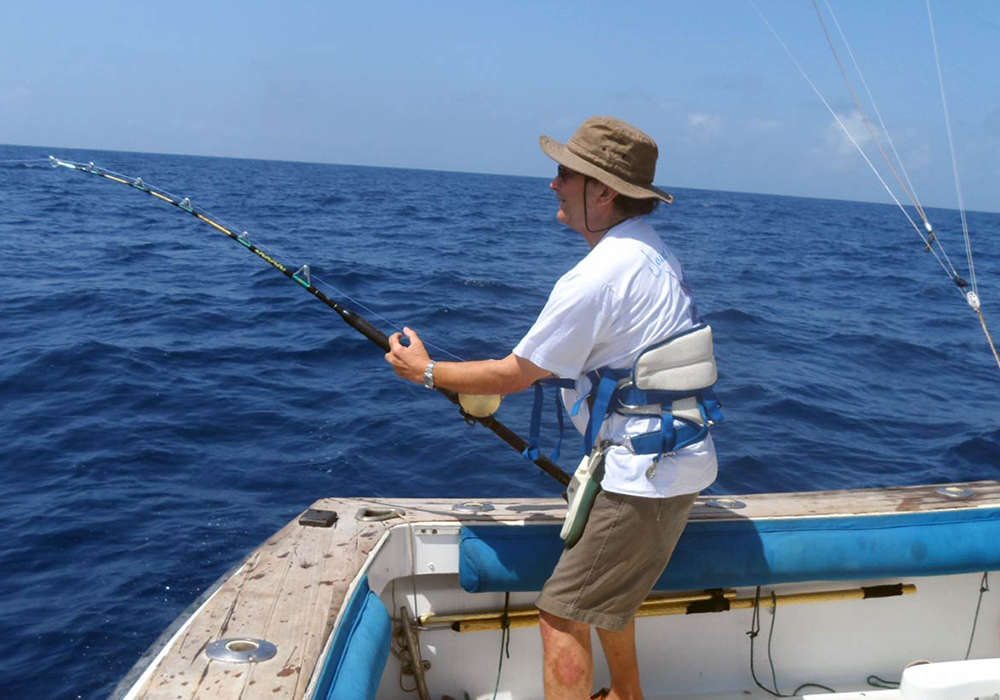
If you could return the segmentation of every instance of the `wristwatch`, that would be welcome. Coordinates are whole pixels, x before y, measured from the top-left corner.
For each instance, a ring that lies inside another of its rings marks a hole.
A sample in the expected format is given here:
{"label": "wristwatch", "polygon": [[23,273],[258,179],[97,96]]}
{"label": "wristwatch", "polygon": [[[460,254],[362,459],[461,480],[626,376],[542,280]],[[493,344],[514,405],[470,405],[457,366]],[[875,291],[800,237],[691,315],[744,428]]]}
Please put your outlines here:
{"label": "wristwatch", "polygon": [[423,379],[423,386],[428,389],[435,389],[433,370],[436,363],[435,361],[430,361],[424,372]]}

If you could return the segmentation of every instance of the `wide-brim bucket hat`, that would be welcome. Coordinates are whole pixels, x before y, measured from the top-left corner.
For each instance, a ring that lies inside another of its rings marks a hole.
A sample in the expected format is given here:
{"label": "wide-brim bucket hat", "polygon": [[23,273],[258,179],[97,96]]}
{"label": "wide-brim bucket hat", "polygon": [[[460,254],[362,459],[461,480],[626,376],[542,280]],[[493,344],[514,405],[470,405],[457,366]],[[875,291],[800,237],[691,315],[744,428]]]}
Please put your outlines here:
{"label": "wide-brim bucket hat", "polygon": [[654,140],[641,130],[615,117],[598,116],[587,119],[565,144],[543,135],[539,139],[540,147],[553,160],[575,171],[594,178],[624,196],[637,199],[647,199],[656,198],[668,203],[673,202],[674,196],[652,185],[658,154],[658,148]]}

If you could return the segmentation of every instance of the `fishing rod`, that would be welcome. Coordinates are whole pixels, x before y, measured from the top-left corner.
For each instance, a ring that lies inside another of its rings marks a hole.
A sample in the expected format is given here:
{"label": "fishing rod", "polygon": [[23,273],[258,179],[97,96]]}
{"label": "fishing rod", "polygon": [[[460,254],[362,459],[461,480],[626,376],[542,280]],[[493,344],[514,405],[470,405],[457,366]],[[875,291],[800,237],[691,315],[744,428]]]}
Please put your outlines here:
{"label": "fishing rod", "polygon": [[[265,261],[331,308],[349,325],[367,338],[384,352],[390,352],[389,337],[361,315],[343,306],[313,285],[308,265],[304,265],[295,271],[283,264],[251,242],[248,232],[237,233],[192,205],[189,198],[178,199],[163,190],[144,183],[141,178],[132,178],[98,167],[93,163],[83,164],[62,160],[49,155],[49,162],[54,167],[62,167],[81,172],[90,173],[111,181],[132,187],[177,207],[216,229]],[[459,408],[461,416],[471,425],[478,423],[490,430],[506,443],[521,454],[525,454],[529,444],[517,434],[492,415],[480,416],[471,414],[461,405],[459,393],[436,386],[436,390]],[[532,462],[563,486],[568,486],[571,477],[543,454]]]}

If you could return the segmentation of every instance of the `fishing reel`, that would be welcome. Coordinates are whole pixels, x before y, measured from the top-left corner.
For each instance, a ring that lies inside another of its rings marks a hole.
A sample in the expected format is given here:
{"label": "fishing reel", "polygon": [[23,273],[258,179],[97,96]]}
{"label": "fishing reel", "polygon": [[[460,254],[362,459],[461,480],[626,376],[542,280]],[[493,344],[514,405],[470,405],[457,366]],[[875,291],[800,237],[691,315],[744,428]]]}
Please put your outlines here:
{"label": "fishing reel", "polygon": [[502,397],[499,395],[487,395],[459,394],[459,403],[463,411],[468,414],[477,418],[484,418],[494,414],[499,408],[502,402]]}

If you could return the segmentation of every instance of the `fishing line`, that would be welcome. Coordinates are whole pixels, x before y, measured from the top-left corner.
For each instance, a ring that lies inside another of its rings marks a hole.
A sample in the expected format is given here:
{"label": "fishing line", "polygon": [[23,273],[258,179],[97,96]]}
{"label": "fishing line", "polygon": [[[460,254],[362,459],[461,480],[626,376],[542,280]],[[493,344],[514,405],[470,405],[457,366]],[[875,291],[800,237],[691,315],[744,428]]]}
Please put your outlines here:
{"label": "fishing line", "polygon": [[825,0],[826,7],[832,18],[864,88],[874,111],[878,118],[884,135],[894,154],[900,169],[905,177],[905,183],[883,147],[878,133],[872,124],[853,86],[830,34],[817,1],[813,0],[813,6],[833,56],[855,105],[865,124],[873,141],[887,166],[901,188],[910,200],[921,219],[928,235],[925,241],[927,253],[935,243],[950,270],[949,275],[959,288],[963,288],[962,279],[943,246],[921,204],[900,156],[893,142],[873,96],[870,90],[845,34],[829,1]]}
{"label": "fishing line", "polygon": [[968,10],[964,5],[958,4],[949,0],[941,0],[944,2],[959,11],[974,19],[981,24],[986,25],[995,30],[1000,30],[1000,25],[994,22]]}
{"label": "fishing line", "polygon": [[[930,0],[926,0],[938,70],[938,79],[944,108],[956,186],[959,192],[959,204],[971,280],[971,284],[958,275],[929,222],[924,220],[927,235],[922,231],[890,188],[860,145],[806,72],[795,56],[753,0],[747,0],[803,77],[843,131],[925,244],[925,251],[930,252],[954,284],[961,295],[977,315],[997,365],[1000,370],[1000,356],[983,315],[977,286],[965,211],[960,189],[957,165],[946,101],[944,93],[943,82],[930,8]],[[847,79],[815,0],[812,0],[822,27],[842,73]],[[933,246],[935,242],[948,262],[947,266]],[[883,151],[883,155],[892,169],[891,164]],[[867,120],[864,111],[860,110],[863,117]]]}
{"label": "fishing line", "polygon": [[[309,270],[310,279],[318,286],[331,290],[338,296],[347,300],[370,315],[382,321],[399,332],[403,332],[403,326],[372,309],[336,286],[324,280]],[[98,168],[103,172],[125,181],[140,189],[154,190],[178,202],[187,202],[190,207],[190,200],[157,186],[153,187],[139,179],[105,168]],[[231,231],[240,231],[244,241],[251,241],[251,236],[249,232],[221,217],[199,208],[198,211]],[[298,267],[288,257],[279,251],[261,244],[253,240],[253,246],[290,268]],[[465,361],[463,358],[429,341],[423,341],[425,345],[458,361]],[[89,168],[90,164],[85,165],[71,161],[60,161],[84,169]],[[51,163],[55,167],[59,167],[58,163]],[[52,162],[51,159],[40,159]]]}
{"label": "fishing line", "polygon": [[34,159],[22,159],[0,160],[0,164],[24,163],[39,162],[49,162],[49,158],[38,158]]}
{"label": "fishing line", "polygon": [[936,35],[930,3],[930,0],[926,0],[927,11],[937,71],[938,80],[948,139],[955,183],[971,280],[972,289],[965,294],[967,302],[977,315],[999,368],[1000,368],[1000,355],[992,338],[981,309],[981,301],[979,296],[967,219],[961,188],[957,158],[953,138],[950,117],[946,97]]}
{"label": "fishing line", "polygon": [[930,0],[926,0],[927,11],[937,71],[938,81],[950,151],[953,171],[964,237],[972,287],[972,292],[978,296],[978,291],[967,220],[960,182],[959,172],[953,138],[950,117],[945,92],[938,47],[931,9]]}
{"label": "fishing line", "polygon": [[845,34],[829,1],[825,0],[827,8],[835,24],[863,86],[888,142],[912,195],[912,199],[922,219],[926,222],[927,218],[920,203],[914,186],[895,145],[871,91],[856,59]]}
{"label": "fishing line", "polygon": [[[882,127],[882,131],[892,150],[900,169],[905,177],[905,184],[888,155],[883,148],[879,135],[872,124],[853,86],[841,60],[816,0],[813,0],[814,9],[836,62],[846,85],[859,112],[863,118],[866,126],[881,155],[898,183],[910,200],[926,227],[931,226],[917,195],[879,110],[876,102],[866,81],[845,34],[829,1],[825,0],[825,4],[864,88],[869,101]],[[949,259],[949,265],[954,269]]]}
{"label": "fishing line", "polygon": [[[365,317],[346,307],[323,292],[313,281],[308,265],[297,266],[280,260],[251,241],[248,232],[237,234],[238,227],[229,227],[194,206],[188,198],[180,198],[156,187],[144,183],[141,178],[135,178],[101,168],[92,163],[85,164],[66,161],[50,156],[48,161],[55,167],[61,167],[91,174],[132,187],[183,210],[219,231],[268,263],[338,313],[343,320],[387,353],[391,350],[388,336],[376,327]],[[461,407],[458,393],[437,386],[435,390],[460,407],[460,413],[469,425],[478,423],[490,430],[522,455],[528,447],[528,443],[492,415],[474,416]],[[563,486],[568,486],[571,477],[543,454],[532,462]],[[329,289],[336,289],[331,285],[324,283]]]}
{"label": "fishing line", "polygon": [[836,122],[864,160],[892,199],[902,212],[946,273],[951,276],[947,268],[932,247],[928,239],[893,192],[857,141],[812,80],[777,32],[761,11],[753,0],[748,0],[767,27],[817,96],[833,117]]}
{"label": "fishing line", "polygon": [[[242,230],[242,242],[252,242],[255,248],[290,268],[299,267],[282,253],[252,240],[249,232],[234,224],[199,207],[198,212],[227,228],[230,232]],[[375,311],[339,288],[307,270],[311,281],[332,291],[338,296],[342,297],[400,332],[404,329],[401,325]],[[154,190],[176,201],[170,203],[186,202],[188,207],[192,207],[189,198],[185,198],[157,186],[155,187],[143,182],[141,178],[134,178],[106,168],[97,168],[103,172],[125,181],[138,189],[147,189],[151,195]],[[461,357],[428,341],[424,341],[424,345],[460,361],[465,361]],[[77,170],[89,168],[92,164],[84,164],[71,161],[59,161],[73,166]],[[59,163],[53,163],[53,167],[58,167]],[[177,204],[180,208],[185,209],[181,204]]]}

